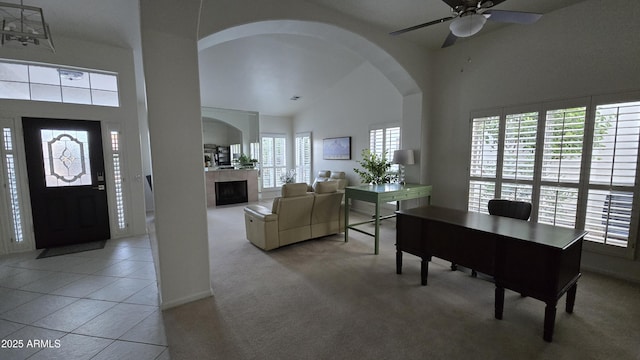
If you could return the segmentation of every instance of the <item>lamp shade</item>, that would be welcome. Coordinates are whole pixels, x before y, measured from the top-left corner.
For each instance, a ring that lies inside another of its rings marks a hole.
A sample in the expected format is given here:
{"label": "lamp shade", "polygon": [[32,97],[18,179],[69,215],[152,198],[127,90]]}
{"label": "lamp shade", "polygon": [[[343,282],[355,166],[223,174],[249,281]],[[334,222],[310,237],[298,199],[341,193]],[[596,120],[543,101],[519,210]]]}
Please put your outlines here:
{"label": "lamp shade", "polygon": [[486,22],[486,18],[482,15],[474,14],[469,15],[461,16],[453,20],[450,24],[450,29],[453,34],[458,37],[469,37],[479,32],[482,28]]}
{"label": "lamp shade", "polygon": [[415,164],[414,155],[414,154],[413,150],[405,149],[401,150],[395,150],[393,155],[393,159],[392,161],[394,164],[409,165]]}

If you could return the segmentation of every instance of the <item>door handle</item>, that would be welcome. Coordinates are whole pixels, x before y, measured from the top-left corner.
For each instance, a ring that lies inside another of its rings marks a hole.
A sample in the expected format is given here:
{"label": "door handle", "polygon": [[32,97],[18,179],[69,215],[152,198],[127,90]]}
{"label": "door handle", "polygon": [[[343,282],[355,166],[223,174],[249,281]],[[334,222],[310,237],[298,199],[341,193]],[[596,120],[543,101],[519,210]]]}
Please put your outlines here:
{"label": "door handle", "polygon": [[92,189],[97,190],[104,191],[105,189],[105,185],[99,185],[96,187],[92,187]]}

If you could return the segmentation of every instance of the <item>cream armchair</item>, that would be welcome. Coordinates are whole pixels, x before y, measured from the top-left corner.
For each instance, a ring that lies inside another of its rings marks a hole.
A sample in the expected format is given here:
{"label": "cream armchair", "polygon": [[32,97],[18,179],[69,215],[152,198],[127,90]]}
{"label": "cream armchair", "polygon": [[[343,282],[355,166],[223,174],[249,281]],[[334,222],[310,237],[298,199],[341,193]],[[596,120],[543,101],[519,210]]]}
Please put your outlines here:
{"label": "cream armchair", "polygon": [[314,238],[338,233],[344,231],[344,216],[343,193],[337,191],[338,185],[338,181],[319,182],[316,186],[314,203],[311,215],[311,237]]}
{"label": "cream armchair", "polygon": [[290,183],[282,185],[282,193],[280,197],[274,199],[271,210],[263,206],[257,205],[250,205],[245,208],[245,225],[247,238],[258,247],[268,250],[306,239],[311,238],[311,211],[314,201],[314,195],[307,192],[307,183]]}
{"label": "cream armchair", "polygon": [[333,181],[337,181],[337,190],[343,190],[348,184],[348,180],[346,176],[345,172],[337,171],[322,170],[318,172],[313,184],[309,186],[308,191],[315,191],[317,184],[322,182]]}
{"label": "cream armchair", "polygon": [[337,181],[327,181],[318,186],[318,191],[314,193],[307,192],[307,183],[285,184],[282,188],[282,196],[275,199],[271,209],[258,205],[250,205],[245,207],[245,226],[247,239],[261,249],[268,250],[317,237],[333,234],[343,231],[344,226],[342,221],[344,214],[342,202],[343,193],[337,191]]}
{"label": "cream armchair", "polygon": [[334,171],[333,173],[332,171],[329,180],[332,181],[336,181],[337,183],[337,190],[344,190],[345,188],[348,184],[348,179],[346,179],[346,175],[345,172],[338,171]]}

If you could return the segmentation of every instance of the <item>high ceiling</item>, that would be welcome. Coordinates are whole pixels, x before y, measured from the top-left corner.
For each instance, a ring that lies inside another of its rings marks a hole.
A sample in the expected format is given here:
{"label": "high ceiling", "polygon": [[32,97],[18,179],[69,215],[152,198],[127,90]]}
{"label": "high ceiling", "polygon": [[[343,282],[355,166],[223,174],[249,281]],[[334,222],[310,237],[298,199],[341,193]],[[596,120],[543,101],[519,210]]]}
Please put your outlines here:
{"label": "high ceiling", "polygon": [[[291,115],[308,105],[330,87],[365,61],[345,48],[313,38],[291,35],[259,35],[223,43],[201,51],[200,58],[202,105],[255,111],[272,115]],[[54,37],[60,36],[104,43],[117,46],[139,49],[140,45],[138,1],[132,0],[26,0],[25,4],[42,7]],[[451,10],[440,0],[305,0],[311,3],[338,11],[380,29],[384,33],[448,16]],[[509,0],[495,7],[499,9],[546,13],[585,0]],[[438,49],[448,33],[448,25],[440,24],[401,35],[408,40],[429,49]],[[505,25],[487,23],[482,32],[488,32]],[[299,101],[291,101],[291,96],[302,96]],[[19,0],[3,0],[18,4]],[[474,41],[471,37],[460,41]]]}

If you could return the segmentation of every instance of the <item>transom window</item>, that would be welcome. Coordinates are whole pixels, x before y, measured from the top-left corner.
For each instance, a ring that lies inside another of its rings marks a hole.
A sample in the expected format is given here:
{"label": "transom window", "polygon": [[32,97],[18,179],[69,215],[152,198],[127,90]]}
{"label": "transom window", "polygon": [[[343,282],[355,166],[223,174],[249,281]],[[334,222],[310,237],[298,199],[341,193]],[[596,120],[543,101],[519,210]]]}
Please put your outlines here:
{"label": "transom window", "polygon": [[48,65],[0,60],[0,99],[9,99],[43,101],[52,102],[82,104],[119,107],[118,81],[116,74],[92,70],[85,70]]}
{"label": "transom window", "polygon": [[468,210],[486,213],[488,201],[493,198],[528,201],[532,203],[531,221],[572,228],[583,228],[589,232],[585,238],[597,248],[623,255],[632,256],[637,234],[631,229],[637,229],[639,192],[635,186],[638,175],[638,156],[640,136],[640,94],[635,93],[627,96],[586,98],[562,103],[547,103],[535,105],[536,110],[518,109],[497,109],[471,114],[471,147]]}

